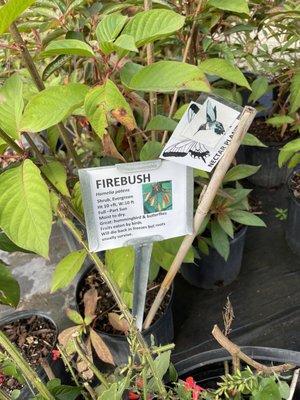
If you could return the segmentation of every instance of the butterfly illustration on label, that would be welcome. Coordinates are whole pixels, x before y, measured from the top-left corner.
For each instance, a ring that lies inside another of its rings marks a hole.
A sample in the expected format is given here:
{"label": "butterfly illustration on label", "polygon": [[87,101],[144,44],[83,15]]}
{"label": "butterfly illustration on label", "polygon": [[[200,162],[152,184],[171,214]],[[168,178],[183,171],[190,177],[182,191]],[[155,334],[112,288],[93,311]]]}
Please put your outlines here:
{"label": "butterfly illustration on label", "polygon": [[[165,157],[184,157],[188,155],[194,158],[201,158],[205,164],[206,163],[206,159],[210,154],[209,150],[203,145],[196,141],[190,139],[186,139],[170,146],[166,148],[162,155]],[[196,104],[192,103],[187,111],[187,115],[188,123],[190,123],[194,117],[199,111],[199,107]]]}

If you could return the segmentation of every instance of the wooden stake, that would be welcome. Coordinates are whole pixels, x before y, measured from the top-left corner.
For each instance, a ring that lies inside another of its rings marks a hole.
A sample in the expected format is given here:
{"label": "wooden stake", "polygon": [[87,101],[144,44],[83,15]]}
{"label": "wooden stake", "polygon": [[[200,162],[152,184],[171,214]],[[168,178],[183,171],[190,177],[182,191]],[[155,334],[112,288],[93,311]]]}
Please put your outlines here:
{"label": "wooden stake", "polygon": [[246,106],[243,111],[238,125],[231,142],[217,166],[206,189],[204,188],[200,195],[197,209],[194,218],[194,230],[193,234],[185,236],[183,241],[164,280],[147,316],[144,325],[144,329],[147,329],[151,324],[153,319],[172,283],[189,249],[198,233],[200,227],[210,209],[212,203],[214,199],[226,173],[230,166],[241,143],[256,114],[256,110],[252,107]]}

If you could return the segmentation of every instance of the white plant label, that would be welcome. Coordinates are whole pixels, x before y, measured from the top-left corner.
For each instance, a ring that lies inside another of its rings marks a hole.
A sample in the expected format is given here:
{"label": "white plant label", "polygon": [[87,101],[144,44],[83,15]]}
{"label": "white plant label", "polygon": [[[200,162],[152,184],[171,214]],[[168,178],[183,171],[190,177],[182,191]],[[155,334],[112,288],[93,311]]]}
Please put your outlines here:
{"label": "white plant label", "polygon": [[201,103],[191,102],[188,108],[178,124],[171,137],[159,157],[209,172],[214,168],[223,155],[226,149],[230,143],[239,122],[239,118],[242,110],[238,107],[233,107],[211,96],[206,96],[205,102]]}
{"label": "white plant label", "polygon": [[193,185],[192,170],[183,165],[161,160],[154,161],[114,165],[116,166],[83,169],[79,171],[89,246],[91,251],[100,251],[124,246],[129,244],[132,240],[155,236],[160,240],[192,233],[193,221],[192,213],[193,209],[192,201],[193,195],[191,189]]}

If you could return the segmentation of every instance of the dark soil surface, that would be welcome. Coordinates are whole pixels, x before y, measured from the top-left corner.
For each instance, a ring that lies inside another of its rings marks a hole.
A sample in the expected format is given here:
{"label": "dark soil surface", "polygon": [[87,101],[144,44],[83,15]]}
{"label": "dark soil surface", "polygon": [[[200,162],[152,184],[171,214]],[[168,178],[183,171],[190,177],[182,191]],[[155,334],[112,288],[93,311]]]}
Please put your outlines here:
{"label": "dark soil surface", "polygon": [[295,136],[295,132],[288,129],[284,132],[283,136],[281,136],[281,128],[276,128],[271,125],[266,123],[264,118],[255,118],[249,129],[249,132],[256,136],[261,141],[266,144],[271,143],[275,143],[282,144],[286,142]]}
{"label": "dark soil surface", "polygon": [[294,196],[298,199],[300,200],[300,172],[298,172],[294,174],[291,180],[290,187],[293,192]]}
{"label": "dark soil surface", "polygon": [[[57,334],[55,326],[48,320],[39,316],[31,316],[33,317],[17,320],[2,326],[0,326],[1,331],[6,334],[10,341],[14,343],[20,350],[25,359],[28,361],[31,366],[36,367],[40,365],[42,359],[50,356],[51,351],[55,345]],[[22,385],[17,380],[13,378],[1,375],[0,387],[7,392],[9,392],[15,389],[21,389]]]}
{"label": "dark soil surface", "polygon": [[[91,270],[83,279],[79,287],[78,302],[80,313],[84,316],[84,307],[83,298],[85,293],[90,289],[95,288],[98,293],[98,298],[96,312],[97,317],[93,322],[95,329],[101,332],[111,334],[123,334],[119,331],[116,331],[110,324],[108,318],[108,313],[114,312],[118,313],[119,310],[107,286],[99,275],[99,273],[95,270]],[[163,274],[159,274],[158,278],[148,286],[145,309],[145,315],[147,314],[158,292],[159,288],[164,276]],[[163,302],[155,316],[153,323],[157,321],[161,317],[162,317],[169,303],[171,295],[170,290],[165,297]]]}

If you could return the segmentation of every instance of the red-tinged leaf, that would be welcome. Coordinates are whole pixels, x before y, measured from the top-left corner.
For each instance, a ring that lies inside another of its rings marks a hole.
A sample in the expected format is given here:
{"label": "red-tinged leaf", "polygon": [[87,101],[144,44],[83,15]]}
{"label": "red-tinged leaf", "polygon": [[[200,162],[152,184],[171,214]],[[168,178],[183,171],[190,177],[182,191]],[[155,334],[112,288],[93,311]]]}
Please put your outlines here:
{"label": "red-tinged leaf", "polygon": [[122,332],[127,333],[129,329],[129,325],[127,321],[118,314],[114,313],[109,313],[108,316],[109,321],[112,326],[114,329]]}
{"label": "red-tinged leaf", "polygon": [[99,335],[92,329],[90,331],[90,336],[92,345],[98,357],[103,361],[110,364],[115,365],[112,354],[111,354],[110,350]]}

